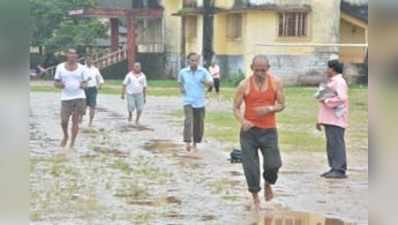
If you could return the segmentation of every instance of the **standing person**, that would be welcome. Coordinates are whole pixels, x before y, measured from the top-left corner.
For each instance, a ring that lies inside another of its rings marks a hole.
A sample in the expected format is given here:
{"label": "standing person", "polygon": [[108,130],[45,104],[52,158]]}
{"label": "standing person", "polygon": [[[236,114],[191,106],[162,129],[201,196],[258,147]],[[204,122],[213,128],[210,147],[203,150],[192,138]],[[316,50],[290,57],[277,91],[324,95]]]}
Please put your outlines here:
{"label": "standing person", "polygon": [[[214,83],[214,87],[217,94],[218,96],[220,89],[220,82],[221,76],[219,64],[218,66],[214,60],[213,60],[209,68],[209,72],[213,79]],[[213,86],[210,86],[208,90],[208,92],[212,92],[213,88]]]}
{"label": "standing person", "polygon": [[104,80],[98,68],[94,66],[91,58],[87,56],[86,61],[86,68],[89,79],[87,86],[85,90],[86,98],[86,104],[89,108],[89,124],[90,128],[92,126],[96,108],[98,90],[100,90],[102,85],[104,84]]}
{"label": "standing person", "polygon": [[327,78],[328,80],[326,86],[335,92],[335,96],[319,100],[320,105],[316,127],[320,132],[323,126],[325,129],[327,144],[327,152],[328,162],[331,169],[321,175],[321,177],[330,178],[346,178],[347,163],[346,156],[346,149],[344,137],[345,130],[348,125],[348,86],[342,75],[343,69],[343,65],[336,59],[328,61]]}
{"label": "standing person", "polygon": [[[241,82],[237,90],[234,100],[234,115],[241,125],[240,137],[240,141],[242,152],[242,163],[249,191],[252,195],[256,210],[260,210],[260,200],[257,194],[261,191],[260,184],[261,182],[258,150],[261,151],[263,158],[263,175],[265,182],[265,200],[270,201],[273,197],[272,185],[276,183],[278,176],[278,172],[282,164],[278,143],[278,137],[276,119],[276,113],[282,111],[285,106],[282,81],[271,74],[269,70],[270,66],[267,57],[262,55],[258,55],[253,58],[251,68],[254,73]],[[243,116],[241,110],[242,103],[245,103],[245,111]]]}
{"label": "standing person", "polygon": [[[204,132],[205,103],[205,86],[209,87],[213,85],[213,81],[211,76],[206,69],[199,65],[200,57],[197,53],[190,53],[187,58],[188,60],[189,66],[180,71],[178,77],[178,82],[180,86],[180,90],[183,96],[184,112],[185,118],[183,136],[184,141],[186,144],[186,150],[191,151],[192,146],[195,151],[198,143],[201,143]],[[193,146],[191,145],[193,140]]]}
{"label": "standing person", "polygon": [[56,83],[54,83],[57,88],[62,89],[61,98],[61,124],[64,136],[60,146],[64,147],[66,146],[69,138],[68,129],[69,118],[72,117],[72,127],[71,131],[72,135],[70,145],[70,147],[73,147],[79,130],[79,122],[80,118],[85,111],[86,103],[86,97],[84,89],[87,85],[88,77],[84,66],[78,63],[78,55],[76,49],[70,48],[72,49],[68,49],[66,56],[66,62],[62,63],[57,66],[54,79]]}
{"label": "standing person", "polygon": [[135,124],[139,127],[140,125],[139,121],[144,108],[144,104],[146,103],[146,99],[147,81],[145,74],[142,72],[140,63],[136,62],[134,65],[133,70],[126,75],[123,84],[121,98],[124,99],[127,90],[127,97],[128,119],[129,123],[132,121],[133,113],[136,109],[137,112]]}

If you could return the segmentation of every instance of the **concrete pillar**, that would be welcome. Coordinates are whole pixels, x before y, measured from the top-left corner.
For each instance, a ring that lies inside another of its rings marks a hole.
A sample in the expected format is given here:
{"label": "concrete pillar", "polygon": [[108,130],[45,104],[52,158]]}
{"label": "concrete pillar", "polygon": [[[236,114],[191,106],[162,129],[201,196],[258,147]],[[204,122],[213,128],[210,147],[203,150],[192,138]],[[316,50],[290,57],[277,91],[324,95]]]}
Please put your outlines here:
{"label": "concrete pillar", "polygon": [[112,18],[110,19],[111,29],[111,47],[112,51],[114,51],[118,50],[119,46],[119,26],[118,19],[116,18]]}
{"label": "concrete pillar", "polygon": [[133,15],[129,13],[129,14],[127,17],[127,30],[128,34],[127,47],[127,51],[128,57],[127,55],[128,65],[128,71],[132,71],[136,56],[136,46],[135,23],[135,19]]}

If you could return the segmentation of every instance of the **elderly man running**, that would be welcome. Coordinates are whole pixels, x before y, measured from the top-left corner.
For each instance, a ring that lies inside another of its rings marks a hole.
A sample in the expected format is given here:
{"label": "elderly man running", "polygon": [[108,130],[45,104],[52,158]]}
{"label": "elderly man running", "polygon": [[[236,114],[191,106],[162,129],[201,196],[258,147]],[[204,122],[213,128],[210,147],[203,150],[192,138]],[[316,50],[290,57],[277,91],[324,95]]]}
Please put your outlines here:
{"label": "elderly man running", "polygon": [[[241,125],[240,137],[240,141],[242,152],[242,163],[249,191],[253,197],[255,207],[257,211],[261,208],[260,200],[257,193],[261,191],[260,184],[261,182],[258,150],[261,151],[263,158],[263,175],[265,182],[265,200],[270,201],[273,197],[273,192],[271,186],[276,183],[278,176],[278,172],[282,164],[278,144],[278,137],[276,119],[276,113],[282,111],[285,106],[282,81],[271,74],[269,70],[270,66],[266,56],[259,55],[254,57],[251,67],[253,73],[246,79],[241,82],[237,90],[234,100],[234,115]],[[245,103],[245,111],[242,116],[241,109],[242,103]]]}

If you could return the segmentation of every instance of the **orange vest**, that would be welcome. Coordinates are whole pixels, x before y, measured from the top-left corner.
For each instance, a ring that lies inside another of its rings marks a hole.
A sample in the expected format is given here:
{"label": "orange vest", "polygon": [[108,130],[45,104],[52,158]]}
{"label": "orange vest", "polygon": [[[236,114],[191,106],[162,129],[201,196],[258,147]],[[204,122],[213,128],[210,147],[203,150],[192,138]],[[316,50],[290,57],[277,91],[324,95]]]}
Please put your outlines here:
{"label": "orange vest", "polygon": [[276,98],[276,92],[273,86],[272,76],[270,74],[267,80],[268,86],[266,91],[261,91],[257,90],[256,85],[254,80],[255,78],[253,74],[249,79],[249,93],[244,96],[245,106],[245,111],[244,118],[249,121],[253,123],[255,127],[262,128],[276,128],[276,120],[274,112],[268,114],[264,116],[258,116],[255,110],[257,107],[272,106],[275,104]]}

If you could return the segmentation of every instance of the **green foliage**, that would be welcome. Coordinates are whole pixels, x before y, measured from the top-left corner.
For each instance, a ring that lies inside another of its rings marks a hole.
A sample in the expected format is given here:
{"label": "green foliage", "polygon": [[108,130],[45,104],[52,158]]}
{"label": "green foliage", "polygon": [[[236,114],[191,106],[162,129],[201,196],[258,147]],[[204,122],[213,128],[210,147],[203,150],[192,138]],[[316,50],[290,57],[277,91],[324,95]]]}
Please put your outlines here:
{"label": "green foliage", "polygon": [[32,37],[31,41],[33,46],[41,46],[52,52],[71,47],[75,47],[92,45],[95,38],[105,37],[106,33],[106,27],[94,18],[75,18],[68,16],[68,11],[82,8],[95,7],[95,0],[73,0],[69,1],[49,0],[30,0],[32,24]]}
{"label": "green foliage", "polygon": [[226,80],[222,82],[225,86],[229,86],[234,87],[238,86],[240,82],[244,79],[245,79],[245,75],[242,73],[235,73],[237,74],[232,74],[232,76],[231,76]]}

